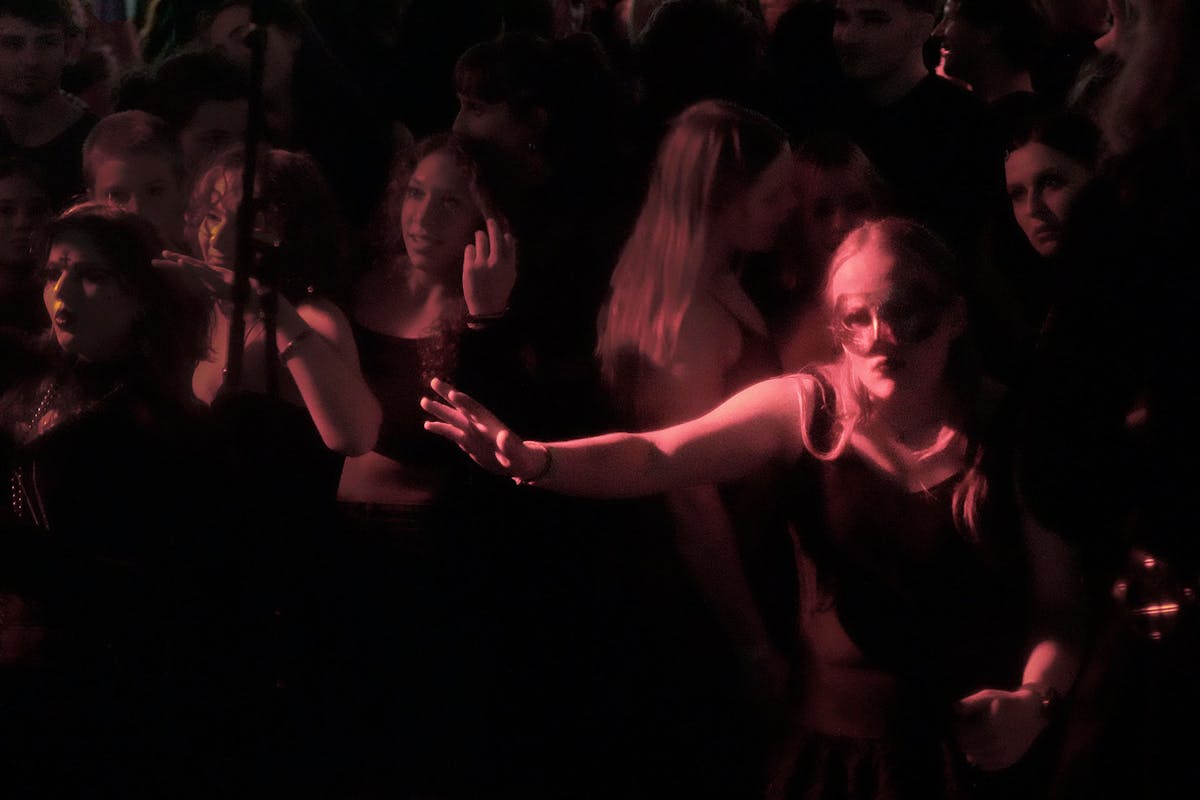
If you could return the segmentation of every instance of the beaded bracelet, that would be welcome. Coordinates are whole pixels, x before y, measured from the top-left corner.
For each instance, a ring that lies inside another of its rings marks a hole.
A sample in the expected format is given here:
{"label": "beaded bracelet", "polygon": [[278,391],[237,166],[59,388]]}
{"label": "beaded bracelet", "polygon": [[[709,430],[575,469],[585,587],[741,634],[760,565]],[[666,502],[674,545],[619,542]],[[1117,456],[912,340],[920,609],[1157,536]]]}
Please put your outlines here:
{"label": "beaded bracelet", "polygon": [[298,345],[314,334],[312,327],[305,327],[290,340],[278,354],[279,361],[284,364],[293,356]]}
{"label": "beaded bracelet", "polygon": [[541,450],[545,454],[546,458],[541,468],[532,476],[528,478],[523,478],[519,476],[512,476],[513,482],[517,485],[535,485],[547,476],[551,468],[553,462],[552,451],[543,444],[530,442],[529,445]]}

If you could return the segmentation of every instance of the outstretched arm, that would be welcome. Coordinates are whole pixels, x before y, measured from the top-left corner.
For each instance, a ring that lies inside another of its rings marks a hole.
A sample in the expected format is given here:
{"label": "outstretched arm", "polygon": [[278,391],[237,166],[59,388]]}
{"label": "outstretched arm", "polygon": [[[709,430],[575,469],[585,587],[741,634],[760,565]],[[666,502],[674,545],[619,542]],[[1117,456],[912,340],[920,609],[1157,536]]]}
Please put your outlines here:
{"label": "outstretched arm", "polygon": [[811,420],[814,384],[801,376],[786,376],[754,384],[697,419],[645,433],[617,433],[553,443],[526,442],[512,432],[484,406],[441,380],[431,383],[440,400],[424,397],[420,405],[435,418],[425,423],[425,428],[452,440],[485,469],[566,494],[597,497],[625,497],[642,496],[705,483],[723,482],[741,477],[777,457],[794,459],[803,452],[800,428]]}

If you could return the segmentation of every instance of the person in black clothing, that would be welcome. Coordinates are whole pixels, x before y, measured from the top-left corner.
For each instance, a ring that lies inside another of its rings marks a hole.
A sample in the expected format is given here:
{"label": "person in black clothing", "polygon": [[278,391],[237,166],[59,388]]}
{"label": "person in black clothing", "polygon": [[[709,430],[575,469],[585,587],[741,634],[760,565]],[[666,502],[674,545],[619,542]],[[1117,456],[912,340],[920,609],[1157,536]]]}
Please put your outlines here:
{"label": "person in black clothing", "polygon": [[[0,453],[11,494],[1,513],[0,676],[6,793],[111,795],[205,793],[208,766],[221,756],[210,737],[229,721],[218,712],[228,698],[224,683],[229,617],[221,611],[233,596],[224,571],[223,527],[215,517],[214,497],[223,496],[219,462],[190,389],[189,375],[207,345],[208,312],[205,303],[178,279],[151,266],[162,246],[151,224],[134,215],[96,204],[74,208],[52,223],[38,257],[51,330],[41,337],[6,344],[4,393],[0,400]],[[183,773],[191,773],[196,783],[178,784]]]}
{"label": "person in black clothing", "polygon": [[[365,226],[381,198],[395,146],[391,122],[377,109],[332,54],[301,5],[293,0],[267,0],[265,62],[262,88],[268,140],[277,147],[307,152],[317,163],[334,192],[343,215],[353,226]],[[245,38],[252,32],[249,0],[219,0],[202,25],[203,41],[245,69],[249,68],[250,50]]]}
{"label": "person in black clothing", "polygon": [[0,164],[0,327],[12,327],[31,332],[43,331],[48,323],[40,296],[42,288],[37,285],[36,267],[31,247],[35,237],[41,233],[51,218],[49,197],[41,170],[31,163],[16,159],[1,159]]}
{"label": "person in black clothing", "polygon": [[1190,51],[1200,31],[1200,8],[1184,0],[1133,3],[1138,21],[1124,30],[1125,64],[1112,85],[1100,115],[1107,157],[1090,186],[1077,195],[1056,253],[1059,275],[1050,324],[1042,337],[1032,379],[1027,426],[1023,434],[1022,489],[1034,513],[1075,541],[1085,555],[1095,634],[1076,703],[1057,798],[1121,795],[1153,797],[1186,797],[1200,781],[1195,720],[1200,703],[1194,671],[1200,655],[1200,626],[1192,600],[1200,577],[1200,516],[1195,498],[1200,431],[1194,409],[1196,359],[1193,345],[1194,299],[1200,289],[1195,263],[1195,221],[1200,212],[1196,154],[1200,149],[1200,70]]}
{"label": "person in black clothing", "polygon": [[946,80],[930,73],[922,52],[933,28],[937,4],[931,0],[839,0],[836,6],[833,39],[843,71],[851,83],[849,97],[831,124],[861,146],[892,190],[895,209],[928,225],[943,237],[970,269],[989,221],[1005,213],[1000,142],[993,138],[983,102]]}
{"label": "person in black clothing", "polygon": [[443,382],[433,381],[427,428],[454,441],[479,464],[493,472],[551,491],[593,497],[634,497],[708,482],[733,480],[772,463],[791,465],[803,595],[799,626],[807,646],[799,675],[806,689],[794,714],[797,730],[792,770],[782,769],[775,796],[798,798],[941,798],[1025,779],[1007,769],[1024,761],[1049,723],[1045,707],[1071,687],[1078,663],[1076,578],[1072,553],[1057,534],[1028,522],[1015,493],[1004,438],[1008,420],[1000,392],[981,375],[966,332],[966,312],[953,255],[930,231],[908,220],[888,218],[864,224],[849,235],[829,265],[824,296],[841,353],[835,362],[754,384],[702,416],[672,427],[554,442],[524,441],[476,400]]}
{"label": "person in black clothing", "polygon": [[82,102],[61,90],[60,85],[68,54],[68,37],[75,30],[71,15],[64,0],[4,0],[0,7],[0,156],[19,155],[39,165],[46,174],[53,208],[57,210],[85,189],[80,158],[82,143],[97,119]]}

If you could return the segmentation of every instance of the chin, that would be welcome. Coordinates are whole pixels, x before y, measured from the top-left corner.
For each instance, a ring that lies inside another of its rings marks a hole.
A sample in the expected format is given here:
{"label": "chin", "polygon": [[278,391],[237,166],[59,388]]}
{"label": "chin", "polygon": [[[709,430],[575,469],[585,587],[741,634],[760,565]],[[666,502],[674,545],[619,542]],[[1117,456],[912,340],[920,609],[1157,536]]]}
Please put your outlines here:
{"label": "chin", "polygon": [[881,378],[864,383],[865,389],[873,401],[886,402],[892,399],[896,394],[897,387],[895,381],[885,378]]}

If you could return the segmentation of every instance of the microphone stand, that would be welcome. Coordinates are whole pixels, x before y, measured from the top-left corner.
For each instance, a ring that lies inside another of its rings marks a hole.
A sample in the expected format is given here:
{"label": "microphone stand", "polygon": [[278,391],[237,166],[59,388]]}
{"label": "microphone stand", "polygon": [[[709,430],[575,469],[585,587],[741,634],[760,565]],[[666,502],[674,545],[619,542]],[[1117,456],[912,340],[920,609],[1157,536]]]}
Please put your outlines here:
{"label": "microphone stand", "polygon": [[[253,0],[251,7],[252,28],[245,41],[251,52],[247,126],[244,142],[244,163],[242,177],[242,194],[238,209],[236,253],[229,338],[226,363],[226,387],[236,390],[241,384],[245,338],[245,310],[249,299],[251,271],[257,259],[254,232],[258,208],[255,201],[258,149],[265,130],[263,87],[266,42],[265,5],[261,0]],[[274,367],[277,346],[275,336],[277,300],[274,287],[277,276],[272,274],[260,302],[264,325],[264,341],[267,360],[268,391],[274,395],[278,392],[277,377]]]}

